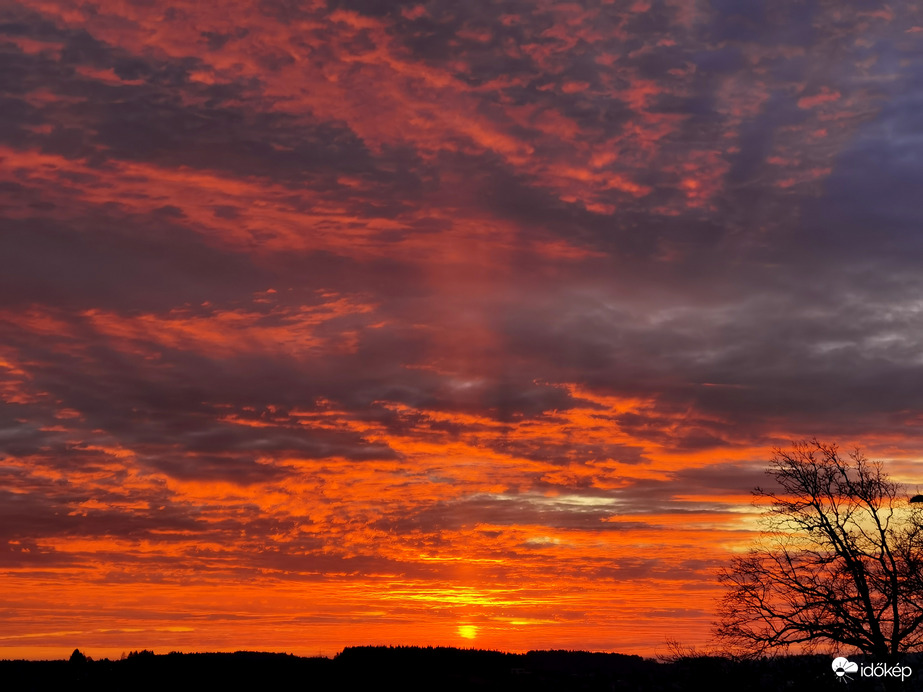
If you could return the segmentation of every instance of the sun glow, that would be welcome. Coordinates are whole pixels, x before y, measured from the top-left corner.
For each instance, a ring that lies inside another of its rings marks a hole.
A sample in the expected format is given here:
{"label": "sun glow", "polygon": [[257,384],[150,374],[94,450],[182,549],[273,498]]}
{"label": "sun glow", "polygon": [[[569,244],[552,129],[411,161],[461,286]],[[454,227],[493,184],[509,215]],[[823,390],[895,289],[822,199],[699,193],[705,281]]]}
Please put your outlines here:
{"label": "sun glow", "polygon": [[473,625],[463,625],[458,625],[458,632],[459,636],[465,639],[472,640],[476,639],[478,631],[477,626]]}

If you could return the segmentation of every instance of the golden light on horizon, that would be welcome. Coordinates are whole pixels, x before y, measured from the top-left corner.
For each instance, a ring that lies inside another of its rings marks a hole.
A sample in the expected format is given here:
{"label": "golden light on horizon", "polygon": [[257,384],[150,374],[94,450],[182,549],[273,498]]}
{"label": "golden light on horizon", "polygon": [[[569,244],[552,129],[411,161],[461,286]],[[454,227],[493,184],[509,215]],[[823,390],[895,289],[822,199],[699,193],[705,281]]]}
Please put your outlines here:
{"label": "golden light on horizon", "polygon": [[459,636],[465,639],[472,640],[477,638],[478,631],[478,627],[474,625],[463,624],[458,626],[458,632]]}

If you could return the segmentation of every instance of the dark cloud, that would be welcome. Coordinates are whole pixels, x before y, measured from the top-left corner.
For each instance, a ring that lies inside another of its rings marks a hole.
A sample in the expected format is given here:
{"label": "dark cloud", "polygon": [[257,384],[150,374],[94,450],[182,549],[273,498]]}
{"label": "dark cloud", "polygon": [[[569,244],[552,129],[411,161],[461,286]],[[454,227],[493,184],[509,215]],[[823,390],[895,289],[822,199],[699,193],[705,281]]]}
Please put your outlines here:
{"label": "dark cloud", "polygon": [[[624,531],[648,526],[640,522],[633,524],[607,524],[603,520],[613,514],[613,506],[599,505],[581,505],[578,501],[564,497],[557,501],[537,495],[531,496],[523,494],[506,496],[475,496],[448,503],[441,503],[421,509],[407,516],[391,517],[377,521],[375,526],[384,530],[411,533],[415,531],[438,531],[453,530],[481,523],[496,526],[538,525],[556,529],[580,529],[596,531],[616,530]],[[542,545],[539,541],[519,547],[532,548]]]}
{"label": "dark cloud", "polygon": [[167,213],[157,219],[133,217],[110,210],[107,214],[98,213],[82,218],[73,217],[63,222],[56,218],[9,219],[2,233],[5,252],[0,260],[0,301],[6,309],[37,304],[49,304],[76,311],[94,308],[122,310],[163,310],[187,303],[199,304],[206,301],[248,299],[254,292],[265,289],[272,280],[272,274],[237,254],[206,246],[201,240],[180,231]]}

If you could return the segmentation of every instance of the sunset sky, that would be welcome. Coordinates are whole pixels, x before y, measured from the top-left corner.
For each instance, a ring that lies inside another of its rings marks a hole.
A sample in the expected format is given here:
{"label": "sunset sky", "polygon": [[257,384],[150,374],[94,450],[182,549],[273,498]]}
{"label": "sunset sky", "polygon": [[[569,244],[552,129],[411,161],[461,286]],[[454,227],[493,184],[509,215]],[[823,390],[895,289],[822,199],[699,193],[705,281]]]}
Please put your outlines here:
{"label": "sunset sky", "polygon": [[192,0],[6,1],[0,10],[0,658],[62,658],[76,647],[96,658],[134,649],[201,651],[252,649],[331,655],[350,644],[427,644],[503,649],[577,648],[655,655],[669,638],[700,646],[711,636],[717,569],[752,541],[759,512],[750,501],[774,448],[808,436],[862,448],[914,492],[923,485],[923,6],[909,0],[621,0],[609,1]]}

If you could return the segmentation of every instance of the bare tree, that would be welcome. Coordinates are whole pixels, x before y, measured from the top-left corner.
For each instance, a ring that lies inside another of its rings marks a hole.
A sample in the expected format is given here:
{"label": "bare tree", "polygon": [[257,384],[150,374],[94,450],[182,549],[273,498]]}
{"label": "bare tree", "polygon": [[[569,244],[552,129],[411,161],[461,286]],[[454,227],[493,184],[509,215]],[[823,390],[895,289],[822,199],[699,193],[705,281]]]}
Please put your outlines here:
{"label": "bare tree", "polygon": [[907,502],[903,488],[889,479],[879,462],[871,462],[857,450],[843,457],[835,446],[814,440],[793,444],[792,451],[777,450],[767,472],[777,483],[778,489],[755,488],[753,495],[769,502],[760,543],[746,554],[734,558],[730,567],[720,572],[719,580],[728,590],[720,604],[715,631],[719,641],[733,650],[757,655],[795,645],[808,650],[823,645],[846,647],[885,658],[923,647],[923,511]]}

